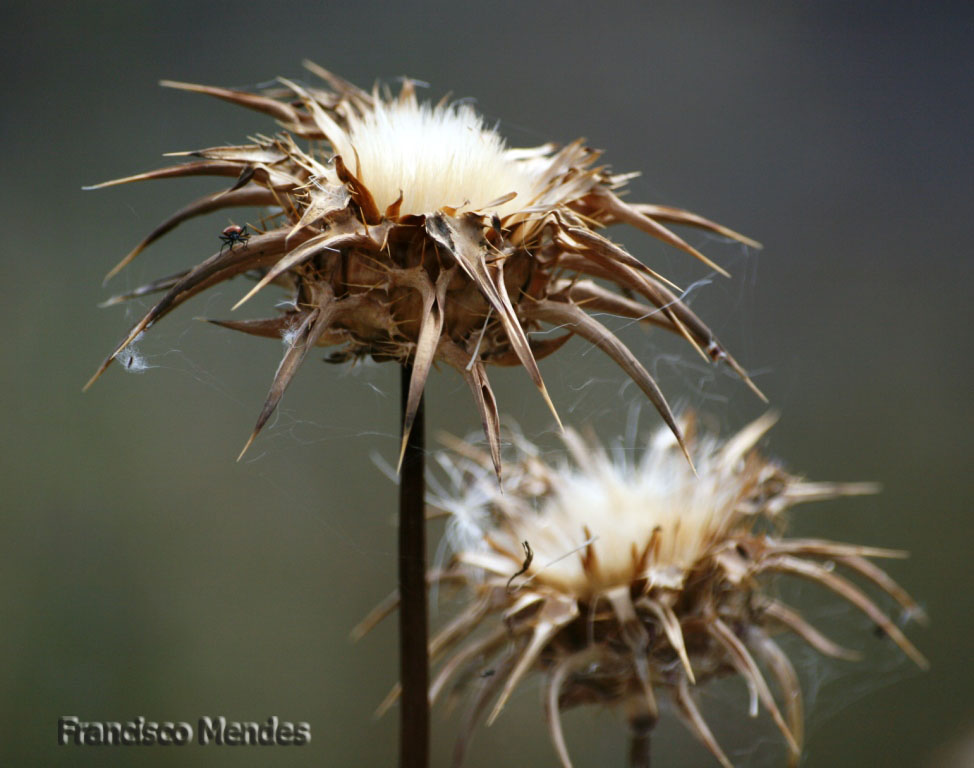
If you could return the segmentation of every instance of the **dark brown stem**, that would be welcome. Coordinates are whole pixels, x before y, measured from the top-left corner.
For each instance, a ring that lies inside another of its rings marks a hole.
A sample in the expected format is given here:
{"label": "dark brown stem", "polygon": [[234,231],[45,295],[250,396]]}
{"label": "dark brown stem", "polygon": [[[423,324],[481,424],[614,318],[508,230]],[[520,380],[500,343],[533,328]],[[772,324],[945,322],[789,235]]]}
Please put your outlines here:
{"label": "dark brown stem", "polygon": [[638,717],[630,720],[630,733],[629,768],[650,768],[651,762],[651,737],[652,729],[655,723],[655,718]]}
{"label": "dark brown stem", "polygon": [[[427,768],[429,760],[429,710],[428,697],[429,677],[427,612],[425,514],[425,460],[424,397],[420,402],[404,453],[399,480],[399,511],[400,677],[402,688],[401,709],[400,768]],[[401,373],[401,408],[405,414],[412,369],[411,365],[403,365]]]}
{"label": "dark brown stem", "polygon": [[631,735],[629,757],[629,764],[630,768],[650,768],[650,748],[651,744],[650,735],[650,731],[640,733],[635,731]]}

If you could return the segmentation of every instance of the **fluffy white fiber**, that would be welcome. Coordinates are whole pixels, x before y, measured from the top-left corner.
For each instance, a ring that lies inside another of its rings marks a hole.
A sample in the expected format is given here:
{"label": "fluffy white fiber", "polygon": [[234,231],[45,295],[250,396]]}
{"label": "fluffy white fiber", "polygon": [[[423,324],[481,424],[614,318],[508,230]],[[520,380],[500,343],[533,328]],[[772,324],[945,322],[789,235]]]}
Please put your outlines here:
{"label": "fluffy white fiber", "polygon": [[[640,552],[649,545],[655,531],[659,530],[658,555],[650,563],[653,583],[680,586],[684,573],[702,555],[732,511],[741,489],[735,473],[715,459],[716,441],[705,440],[697,445],[694,454],[700,476],[694,474],[668,429],[659,430],[637,463],[615,463],[605,451],[589,449],[579,467],[561,466],[548,496],[536,514],[519,515],[511,524],[517,529],[517,536],[532,543],[538,568],[536,580],[566,593],[588,595],[631,583],[639,575],[634,572],[633,546]],[[579,556],[563,557],[564,553],[581,549],[590,540],[599,566],[587,574]]]}
{"label": "fluffy white fiber", "polygon": [[[435,106],[409,99],[393,102],[376,101],[375,108],[362,116],[350,115],[347,136],[340,139],[335,149],[354,172],[357,161],[359,178],[372,194],[381,212],[403,193],[401,213],[423,214],[437,210],[443,206],[493,211],[501,215],[526,207],[535,194],[536,177],[531,174],[529,163],[519,159],[516,152],[506,149],[503,138],[495,131],[486,127],[482,118],[469,104]],[[516,193],[516,198],[499,206],[484,207],[512,192]]]}
{"label": "fluffy white fiber", "polygon": [[[512,435],[522,461],[510,464],[505,486],[519,489],[511,493],[502,492],[488,467],[458,459],[458,466],[466,480],[455,481],[460,491],[454,498],[439,498],[435,505],[450,512],[452,544],[457,552],[484,550],[484,534],[488,532],[494,545],[521,558],[520,542],[529,541],[534,559],[525,579],[566,594],[589,597],[646,576],[656,585],[679,589],[687,571],[740,516],[737,507],[745,487],[753,480],[753,473],[745,469],[744,455],[775,420],[769,413],[726,442],[709,435],[698,435],[690,448],[698,474],[692,470],[670,431],[665,427],[655,432],[635,460],[617,451],[614,456],[569,430],[565,438],[574,461],[563,460],[542,470],[535,448],[521,435]],[[634,572],[641,553],[651,545],[654,554],[647,563],[649,571]],[[596,556],[597,567],[586,569],[582,555],[587,550]]]}

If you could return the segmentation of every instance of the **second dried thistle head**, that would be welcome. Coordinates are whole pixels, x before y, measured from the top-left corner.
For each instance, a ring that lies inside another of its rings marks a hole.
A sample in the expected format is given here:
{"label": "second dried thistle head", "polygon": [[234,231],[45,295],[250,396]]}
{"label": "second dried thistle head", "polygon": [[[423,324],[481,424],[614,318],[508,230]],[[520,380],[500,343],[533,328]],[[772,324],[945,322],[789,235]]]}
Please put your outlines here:
{"label": "second dried thistle head", "polygon": [[571,458],[555,466],[545,462],[531,443],[513,433],[517,457],[505,465],[507,477],[503,491],[492,476],[489,456],[459,440],[442,462],[458,486],[457,495],[435,501],[450,515],[456,554],[448,568],[431,574],[431,580],[463,587],[469,605],[431,641],[431,657],[440,664],[429,694],[435,702],[451,685],[455,691],[473,689],[470,714],[457,745],[459,755],[478,720],[494,721],[521,680],[533,672],[543,675],[548,728],[563,766],[571,766],[560,723],[560,710],[587,703],[621,705],[636,736],[655,726],[658,694],[665,691],[686,723],[723,766],[731,765],[694,701],[694,689],[714,678],[736,674],[748,685],[751,714],[768,711],[786,741],[790,764],[798,764],[803,736],[803,711],[798,676],[774,636],[791,631],[825,656],[853,660],[860,654],[839,646],[770,592],[769,585],[776,574],[787,574],[819,584],[861,611],[922,668],[927,662],[899,628],[854,581],[864,582],[898,602],[907,616],[922,618],[922,609],[871,558],[904,557],[903,552],[832,541],[784,537],[782,512],[799,503],[875,491],[871,484],[806,483],[762,456],[754,446],[776,420],[769,413],[726,440],[699,433],[691,415],[680,423],[698,473],[695,477],[671,432],[657,432],[639,459],[607,451],[569,430],[565,437]]}

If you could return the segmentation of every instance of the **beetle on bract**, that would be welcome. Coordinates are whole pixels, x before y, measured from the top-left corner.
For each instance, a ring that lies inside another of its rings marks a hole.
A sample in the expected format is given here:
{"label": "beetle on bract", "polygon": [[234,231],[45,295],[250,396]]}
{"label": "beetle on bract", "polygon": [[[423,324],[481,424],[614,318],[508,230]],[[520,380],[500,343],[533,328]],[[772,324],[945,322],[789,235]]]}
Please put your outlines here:
{"label": "beetle on bract", "polygon": [[235,244],[240,243],[246,244],[251,235],[247,230],[247,225],[242,226],[236,225],[230,225],[223,230],[219,237],[223,243],[221,247],[221,254],[224,247],[228,247],[232,250]]}

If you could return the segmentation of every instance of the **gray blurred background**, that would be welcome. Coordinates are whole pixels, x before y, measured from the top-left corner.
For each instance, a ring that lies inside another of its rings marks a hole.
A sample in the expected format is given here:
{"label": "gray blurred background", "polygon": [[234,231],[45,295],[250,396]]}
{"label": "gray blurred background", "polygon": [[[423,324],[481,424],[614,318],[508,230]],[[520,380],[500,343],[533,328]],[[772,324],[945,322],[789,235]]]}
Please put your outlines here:
{"label": "gray blurred background", "polygon": [[[196,263],[214,251],[227,214],[190,222],[145,253],[106,289],[100,279],[155,224],[190,200],[219,187],[219,180],[179,180],[82,193],[81,186],[163,165],[160,153],[236,142],[275,128],[271,119],[203,97],[157,88],[159,78],[248,87],[281,75],[311,79],[300,67],[305,56],[366,87],[405,74],[430,82],[430,98],[470,96],[516,145],[587,138],[617,171],[642,170],[628,197],[688,207],[763,241],[760,253],[691,232],[686,236],[734,274],[728,281],[639,235],[614,234],[647,262],[695,288],[690,299],[783,413],[768,450],[811,479],[881,481],[883,494],[797,510],[793,531],[910,550],[913,556],[888,568],[927,607],[933,622],[908,631],[933,665],[918,673],[855,613],[816,589],[784,585],[828,632],[870,653],[862,664],[825,663],[792,643],[810,700],[806,766],[967,766],[974,734],[971,657],[971,427],[972,65],[969,54],[973,15],[968,4],[727,3],[412,3],[395,11],[371,3],[7,3],[0,12],[2,77],[3,363],[2,514],[0,518],[0,764],[17,765],[394,765],[397,714],[375,722],[371,713],[397,675],[394,620],[353,647],[347,632],[394,585],[394,488],[374,459],[395,460],[399,371],[393,366],[332,367],[309,359],[269,428],[241,463],[233,462],[255,419],[282,350],[279,345],[201,325],[194,316],[223,317],[247,285],[240,280],[198,298],[155,329],[139,346],[149,370],[129,376],[117,365],[85,396],[80,387],[146,305],[97,309],[107,296]],[[85,719],[281,718],[311,722],[313,741],[304,748],[56,748],[56,718],[70,713]],[[641,400],[610,361],[576,341],[541,367],[564,418],[612,438]],[[707,368],[677,341],[626,328],[626,340],[653,369],[673,403],[702,410],[729,431],[764,410],[736,379]],[[475,737],[468,765],[554,765],[534,680],[525,684],[498,722]],[[766,715],[750,722],[743,685],[728,683],[705,693],[705,706],[738,766],[781,764],[782,747]],[[577,767],[625,764],[624,724],[612,712],[589,708],[566,716],[568,739]],[[492,373],[500,406],[545,445],[556,447],[550,418],[522,370]],[[428,396],[429,429],[465,434],[479,424],[463,382],[447,370],[434,376]],[[714,765],[673,717],[656,732],[654,766]],[[435,765],[446,765],[460,718],[436,711]],[[654,429],[658,418],[644,407],[639,428]],[[433,618],[440,623],[455,606],[447,600]]]}

